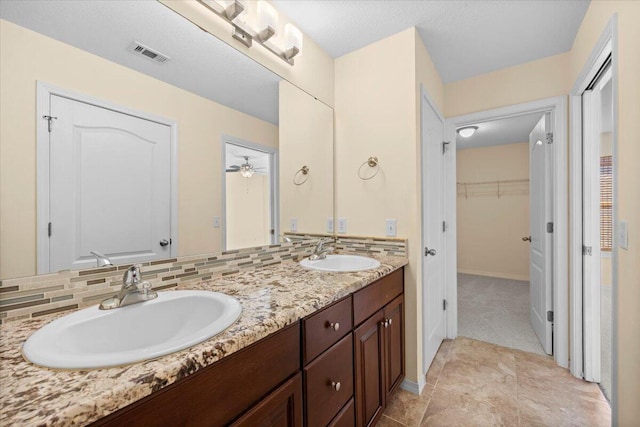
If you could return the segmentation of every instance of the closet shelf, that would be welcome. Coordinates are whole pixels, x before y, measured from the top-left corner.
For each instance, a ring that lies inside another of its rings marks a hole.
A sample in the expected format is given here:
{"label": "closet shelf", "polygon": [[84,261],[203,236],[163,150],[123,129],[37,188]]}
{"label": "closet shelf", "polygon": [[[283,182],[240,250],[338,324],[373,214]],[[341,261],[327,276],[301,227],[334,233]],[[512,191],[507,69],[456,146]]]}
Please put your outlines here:
{"label": "closet shelf", "polygon": [[457,196],[466,198],[473,197],[488,197],[495,196],[499,198],[506,195],[529,195],[529,179],[512,179],[510,180],[487,181],[471,182],[457,182]]}

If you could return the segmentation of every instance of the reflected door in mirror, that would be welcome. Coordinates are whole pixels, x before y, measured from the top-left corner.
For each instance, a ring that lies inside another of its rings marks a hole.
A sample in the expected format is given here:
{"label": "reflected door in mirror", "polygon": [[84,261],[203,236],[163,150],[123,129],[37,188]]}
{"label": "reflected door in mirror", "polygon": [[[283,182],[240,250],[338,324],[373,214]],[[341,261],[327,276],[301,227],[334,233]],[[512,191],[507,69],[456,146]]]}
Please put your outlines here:
{"label": "reflected door in mirror", "polygon": [[170,241],[171,196],[170,185],[171,163],[171,127],[126,114],[55,95],[50,95],[50,115],[57,118],[53,120],[50,136],[50,202],[49,270],[53,272],[65,269],[95,267],[95,260],[89,252],[97,251],[106,255],[117,264],[141,262],[170,257],[170,245],[163,245],[163,240]]}

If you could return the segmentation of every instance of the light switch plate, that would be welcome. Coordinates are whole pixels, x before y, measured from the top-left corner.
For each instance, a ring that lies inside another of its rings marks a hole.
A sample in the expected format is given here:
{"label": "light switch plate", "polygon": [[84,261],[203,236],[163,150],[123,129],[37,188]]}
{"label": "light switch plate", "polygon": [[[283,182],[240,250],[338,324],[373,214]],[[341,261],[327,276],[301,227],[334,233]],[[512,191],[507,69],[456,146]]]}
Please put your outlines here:
{"label": "light switch plate", "polygon": [[334,219],[332,218],[327,218],[327,233],[333,233],[334,231]]}
{"label": "light switch plate", "polygon": [[220,217],[218,216],[214,216],[213,221],[213,227],[215,228],[219,228],[220,226]]}
{"label": "light switch plate", "polygon": [[386,236],[391,237],[395,237],[397,234],[397,223],[396,219],[387,219],[386,222]]}
{"label": "light switch plate", "polygon": [[338,219],[337,232],[343,234],[347,232],[347,219],[343,217],[339,218]]}
{"label": "light switch plate", "polygon": [[290,221],[290,231],[293,232],[297,232],[297,228],[298,224],[297,222],[297,218],[292,218]]}
{"label": "light switch plate", "polygon": [[628,221],[624,220],[620,220],[619,223],[618,239],[619,241],[618,246],[622,249],[628,250],[629,244]]}

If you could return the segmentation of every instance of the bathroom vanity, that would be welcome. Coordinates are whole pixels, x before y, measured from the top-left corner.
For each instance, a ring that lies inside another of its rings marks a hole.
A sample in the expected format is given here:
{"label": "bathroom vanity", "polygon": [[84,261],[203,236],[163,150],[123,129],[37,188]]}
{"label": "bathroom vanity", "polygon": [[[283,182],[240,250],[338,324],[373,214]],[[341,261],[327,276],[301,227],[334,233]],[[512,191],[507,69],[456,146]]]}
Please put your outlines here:
{"label": "bathroom vanity", "polygon": [[391,395],[404,377],[403,268],[408,259],[395,256],[375,256],[382,263],[377,269],[351,273],[329,273],[305,269],[293,261],[215,279],[181,285],[179,289],[214,290],[232,295],[242,302],[243,312],[238,322],[219,335],[191,348],[153,360],[115,368],[86,371],[60,371],[40,368],[23,360],[19,350],[21,343],[34,331],[60,314],[1,325],[3,335],[10,338],[2,342],[3,368],[3,422],[19,425],[210,425],[365,426],[375,424]]}

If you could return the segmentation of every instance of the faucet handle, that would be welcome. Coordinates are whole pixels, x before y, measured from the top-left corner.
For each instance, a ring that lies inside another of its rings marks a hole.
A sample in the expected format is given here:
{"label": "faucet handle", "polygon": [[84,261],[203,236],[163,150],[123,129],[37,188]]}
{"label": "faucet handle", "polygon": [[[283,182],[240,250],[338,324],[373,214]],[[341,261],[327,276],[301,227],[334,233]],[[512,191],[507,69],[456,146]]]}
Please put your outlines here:
{"label": "faucet handle", "polygon": [[126,287],[133,286],[137,286],[141,281],[141,272],[140,270],[142,266],[141,264],[134,264],[126,270],[123,277],[123,285]]}

